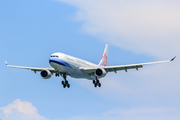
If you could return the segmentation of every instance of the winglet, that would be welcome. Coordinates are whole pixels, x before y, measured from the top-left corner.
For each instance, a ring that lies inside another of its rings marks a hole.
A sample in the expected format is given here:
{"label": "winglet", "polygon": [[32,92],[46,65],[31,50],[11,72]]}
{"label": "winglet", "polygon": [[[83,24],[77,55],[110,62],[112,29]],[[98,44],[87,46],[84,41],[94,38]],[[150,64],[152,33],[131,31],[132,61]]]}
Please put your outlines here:
{"label": "winglet", "polygon": [[5,61],[6,67],[8,65],[7,61]]}
{"label": "winglet", "polygon": [[170,60],[171,61],[175,61],[173,60],[177,57],[175,55],[175,57]]}

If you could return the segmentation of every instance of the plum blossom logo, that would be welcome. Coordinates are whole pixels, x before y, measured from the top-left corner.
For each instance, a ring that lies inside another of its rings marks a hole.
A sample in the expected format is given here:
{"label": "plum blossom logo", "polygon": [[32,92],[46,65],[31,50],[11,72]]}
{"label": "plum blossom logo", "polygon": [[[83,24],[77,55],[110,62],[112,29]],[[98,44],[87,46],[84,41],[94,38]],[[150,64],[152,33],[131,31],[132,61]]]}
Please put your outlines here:
{"label": "plum blossom logo", "polygon": [[107,66],[107,57],[105,53],[103,56],[103,60],[104,66]]}

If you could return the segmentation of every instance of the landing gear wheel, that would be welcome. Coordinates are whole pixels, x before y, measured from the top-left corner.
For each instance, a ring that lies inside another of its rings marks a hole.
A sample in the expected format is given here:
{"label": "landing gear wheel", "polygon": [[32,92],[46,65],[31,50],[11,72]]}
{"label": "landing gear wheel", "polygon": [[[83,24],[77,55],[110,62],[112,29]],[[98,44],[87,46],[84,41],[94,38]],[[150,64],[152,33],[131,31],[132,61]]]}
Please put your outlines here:
{"label": "landing gear wheel", "polygon": [[59,77],[59,73],[56,73],[55,76],[58,77]]}
{"label": "landing gear wheel", "polygon": [[63,84],[64,89],[66,86],[66,84]]}
{"label": "landing gear wheel", "polygon": [[[64,81],[62,81],[62,84],[64,88],[67,88],[65,87],[70,88],[70,85],[66,79],[67,76],[65,72],[64,74],[60,74],[64,79]],[[59,75],[59,74],[58,73],[58,75]]]}
{"label": "landing gear wheel", "polygon": [[70,88],[70,84],[67,84],[67,87]]}
{"label": "landing gear wheel", "polygon": [[101,87],[101,83],[99,83],[98,86]]}
{"label": "landing gear wheel", "polygon": [[96,76],[96,80],[93,80],[94,87],[98,87],[96,86],[101,87],[101,83],[100,82],[97,78]]}

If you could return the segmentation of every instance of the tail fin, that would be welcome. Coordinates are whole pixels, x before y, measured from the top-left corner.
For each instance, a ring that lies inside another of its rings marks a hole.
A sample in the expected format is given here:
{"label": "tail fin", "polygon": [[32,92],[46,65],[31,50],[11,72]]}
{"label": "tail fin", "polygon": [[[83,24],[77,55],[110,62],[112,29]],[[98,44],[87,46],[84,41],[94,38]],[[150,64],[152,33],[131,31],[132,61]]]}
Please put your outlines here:
{"label": "tail fin", "polygon": [[107,66],[107,62],[108,50],[108,44],[106,44],[103,54],[101,61],[100,60],[99,66]]}

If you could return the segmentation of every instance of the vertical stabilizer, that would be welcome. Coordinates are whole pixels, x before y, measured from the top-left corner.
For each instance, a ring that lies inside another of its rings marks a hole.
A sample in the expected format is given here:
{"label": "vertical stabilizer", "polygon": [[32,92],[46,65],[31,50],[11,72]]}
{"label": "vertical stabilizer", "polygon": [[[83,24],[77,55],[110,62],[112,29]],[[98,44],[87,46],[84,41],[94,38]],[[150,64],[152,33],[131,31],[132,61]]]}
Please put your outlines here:
{"label": "vertical stabilizer", "polygon": [[100,60],[99,66],[107,66],[107,62],[108,50],[108,44],[106,44],[103,54],[101,61]]}

